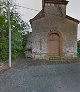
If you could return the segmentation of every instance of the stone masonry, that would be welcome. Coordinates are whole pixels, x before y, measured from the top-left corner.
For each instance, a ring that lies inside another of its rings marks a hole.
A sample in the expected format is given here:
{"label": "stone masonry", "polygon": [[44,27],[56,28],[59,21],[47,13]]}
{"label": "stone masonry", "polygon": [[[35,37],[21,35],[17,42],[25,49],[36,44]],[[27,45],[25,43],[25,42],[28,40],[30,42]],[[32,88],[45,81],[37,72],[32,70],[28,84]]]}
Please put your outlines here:
{"label": "stone masonry", "polygon": [[[32,34],[32,57],[38,59],[49,59],[48,48],[49,50],[48,43],[48,34],[51,33],[55,34],[59,34],[59,42],[60,40],[59,46],[60,44],[59,49],[59,56],[62,57],[76,57],[77,55],[77,29],[79,21],[71,17],[66,15],[66,6],[65,4],[61,4],[47,3],[45,1],[44,5],[43,10],[37,15],[32,19],[31,18]],[[53,56],[54,56],[54,54],[50,55]]]}

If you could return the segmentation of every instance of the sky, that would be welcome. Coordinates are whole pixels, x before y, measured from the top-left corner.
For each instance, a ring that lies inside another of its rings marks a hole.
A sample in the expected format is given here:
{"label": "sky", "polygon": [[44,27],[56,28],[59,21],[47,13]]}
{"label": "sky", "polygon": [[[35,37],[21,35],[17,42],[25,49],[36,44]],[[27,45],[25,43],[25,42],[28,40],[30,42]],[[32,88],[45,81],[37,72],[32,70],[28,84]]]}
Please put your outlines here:
{"label": "sky", "polygon": [[[22,19],[27,22],[37,14],[42,8],[42,0],[16,0],[17,4],[18,5],[23,7],[17,7],[19,12],[20,12]],[[69,2],[66,9],[67,9],[66,12],[66,14],[70,16],[79,20],[80,20],[80,10],[79,12],[80,4],[80,0],[68,0]],[[80,39],[80,25],[79,23],[78,30],[78,39]],[[35,10],[26,9],[28,8],[35,9]],[[22,8],[25,7],[26,7],[26,8]],[[34,11],[37,10],[39,11]]]}

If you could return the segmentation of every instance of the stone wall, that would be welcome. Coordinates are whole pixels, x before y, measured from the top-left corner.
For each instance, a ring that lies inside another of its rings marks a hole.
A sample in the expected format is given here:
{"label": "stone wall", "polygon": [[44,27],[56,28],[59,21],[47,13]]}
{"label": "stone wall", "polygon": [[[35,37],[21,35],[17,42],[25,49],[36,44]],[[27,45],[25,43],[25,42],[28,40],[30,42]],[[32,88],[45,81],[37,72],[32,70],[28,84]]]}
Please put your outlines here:
{"label": "stone wall", "polygon": [[28,32],[27,37],[28,35],[27,40],[26,49],[32,49],[32,32]]}
{"label": "stone wall", "polygon": [[25,52],[23,53],[25,53],[25,57],[33,58],[32,57],[32,32],[28,32],[27,37],[28,35],[27,39],[27,43],[25,48]]}
{"label": "stone wall", "polygon": [[[66,57],[71,57],[69,56],[73,57],[77,56],[77,23],[73,22],[74,21],[67,19],[65,16],[65,12],[63,16],[60,15],[60,11],[58,14],[57,11],[58,13],[58,8],[55,8],[54,5],[49,6],[51,5],[47,6],[46,6],[44,10],[45,16],[45,17],[38,19],[34,21],[32,21],[32,48],[33,58],[39,58],[41,59],[48,58],[47,54],[47,52],[48,54],[47,49],[48,33],[51,32],[55,33],[54,32],[59,33],[62,35],[63,41],[62,43],[63,55],[61,56]],[[64,10],[65,11],[66,11],[66,7],[64,6],[61,7],[65,7]],[[53,9],[54,8],[56,9]]]}

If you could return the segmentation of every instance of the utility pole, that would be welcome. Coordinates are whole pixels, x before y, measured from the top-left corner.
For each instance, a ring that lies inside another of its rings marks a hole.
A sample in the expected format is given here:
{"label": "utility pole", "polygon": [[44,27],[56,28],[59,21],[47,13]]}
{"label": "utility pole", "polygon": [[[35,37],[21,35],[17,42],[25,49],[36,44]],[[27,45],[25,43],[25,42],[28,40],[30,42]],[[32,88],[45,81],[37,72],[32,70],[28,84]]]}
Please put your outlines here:
{"label": "utility pole", "polygon": [[8,13],[8,17],[9,29],[9,67],[11,67],[11,27],[10,14],[10,4],[8,0],[7,1]]}

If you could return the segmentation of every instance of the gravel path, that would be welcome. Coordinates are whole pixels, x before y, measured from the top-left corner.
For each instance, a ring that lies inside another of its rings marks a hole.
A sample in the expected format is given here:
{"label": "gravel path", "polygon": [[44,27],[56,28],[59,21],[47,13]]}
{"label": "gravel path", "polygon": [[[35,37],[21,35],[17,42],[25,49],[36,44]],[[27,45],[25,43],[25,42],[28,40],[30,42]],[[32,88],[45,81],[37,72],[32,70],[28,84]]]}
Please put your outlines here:
{"label": "gravel path", "polygon": [[39,63],[42,62],[37,60],[37,61],[29,59],[25,60],[24,62],[24,60],[19,62],[14,66],[10,69],[2,74],[0,74],[0,92],[80,92],[80,62],[76,63],[68,64],[57,64],[51,65],[43,63]]}

